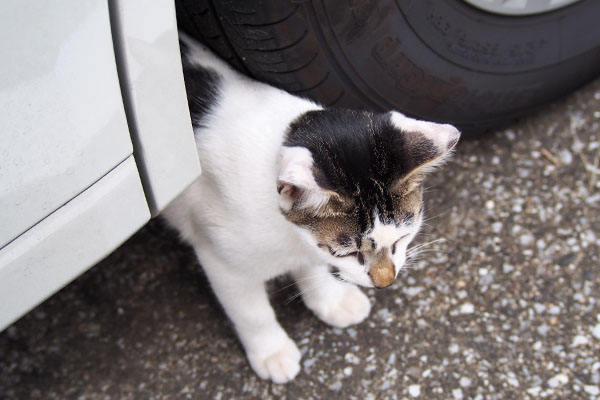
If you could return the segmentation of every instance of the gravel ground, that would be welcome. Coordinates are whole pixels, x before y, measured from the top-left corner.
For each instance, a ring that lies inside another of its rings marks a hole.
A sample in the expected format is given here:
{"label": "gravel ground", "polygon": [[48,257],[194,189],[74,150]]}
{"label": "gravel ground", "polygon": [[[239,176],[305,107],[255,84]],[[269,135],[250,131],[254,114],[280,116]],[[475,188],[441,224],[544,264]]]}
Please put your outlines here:
{"label": "gravel ground", "polygon": [[273,283],[273,301],[281,322],[303,351],[302,372],[288,386],[263,382],[252,373],[230,325],[219,308],[191,251],[158,221],[153,221],[101,263],[0,334],[0,399],[217,399],[262,398],[313,399],[600,399],[600,170],[600,80],[534,115],[481,140],[463,141],[452,163],[434,174],[426,197],[429,220],[418,242],[432,242],[390,289],[367,291],[374,307],[368,321],[346,330],[332,329],[315,319],[298,300],[290,302],[294,288],[281,290],[286,281]]}

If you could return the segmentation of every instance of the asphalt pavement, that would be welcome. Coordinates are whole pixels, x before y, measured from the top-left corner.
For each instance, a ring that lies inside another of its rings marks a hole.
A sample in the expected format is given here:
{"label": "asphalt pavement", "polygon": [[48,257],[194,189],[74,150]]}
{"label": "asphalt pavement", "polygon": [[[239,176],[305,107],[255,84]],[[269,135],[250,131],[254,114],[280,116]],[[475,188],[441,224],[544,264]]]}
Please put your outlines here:
{"label": "asphalt pavement", "polygon": [[191,250],[158,220],[149,224],[103,261],[0,334],[0,399],[451,399],[600,399],[600,79],[498,132],[461,143],[452,162],[430,176],[426,195],[427,223],[415,244],[429,243],[390,289],[367,291],[373,305],[370,317],[363,323],[345,330],[330,328],[316,319],[298,299],[290,301],[296,289],[283,279],[271,284],[272,300],[281,323],[303,352],[302,369],[296,380],[284,386],[262,381],[253,373]]}

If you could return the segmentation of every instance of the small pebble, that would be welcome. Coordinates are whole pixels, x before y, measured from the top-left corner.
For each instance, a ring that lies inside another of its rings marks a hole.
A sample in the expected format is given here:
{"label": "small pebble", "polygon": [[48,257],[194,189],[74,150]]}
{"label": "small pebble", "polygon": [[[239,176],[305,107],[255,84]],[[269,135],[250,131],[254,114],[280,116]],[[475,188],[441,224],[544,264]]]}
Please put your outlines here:
{"label": "small pebble", "polygon": [[600,323],[591,328],[591,332],[594,337],[598,339],[600,339]]}
{"label": "small pebble", "polygon": [[586,336],[580,335],[578,335],[573,338],[573,340],[570,346],[575,347],[585,345],[587,345],[589,342],[588,338]]}
{"label": "small pebble", "polygon": [[420,385],[414,384],[415,385],[411,385],[408,387],[408,391],[411,397],[418,397],[420,394]]}
{"label": "small pebble", "polygon": [[357,356],[352,353],[346,353],[344,357],[345,361],[349,363],[357,365],[358,363],[359,365],[360,360]]}
{"label": "small pebble", "polygon": [[537,396],[536,397],[540,394],[541,390],[541,387],[537,386],[535,386],[526,390],[527,392],[533,396]]}
{"label": "small pebble", "polygon": [[540,335],[544,336],[548,334],[549,329],[548,325],[544,324],[541,325],[537,327],[537,331]]}
{"label": "small pebble", "polygon": [[556,388],[560,386],[562,386],[568,383],[569,382],[569,378],[566,374],[562,373],[559,373],[548,380],[547,383],[551,388]]}
{"label": "small pebble", "polygon": [[512,377],[508,377],[507,379],[507,383],[512,386],[514,387],[518,387],[520,386],[519,382],[516,378]]}
{"label": "small pebble", "polygon": [[502,230],[503,226],[502,222],[495,222],[491,224],[492,231],[495,233],[500,233]]}
{"label": "small pebble", "polygon": [[567,165],[571,164],[573,160],[573,156],[572,155],[568,150],[564,149],[560,151],[559,154],[560,159],[563,164]]}
{"label": "small pebble", "polygon": [[471,303],[465,303],[460,307],[459,312],[462,314],[470,314],[474,312],[474,305]]}
{"label": "small pebble", "polygon": [[505,273],[509,273],[513,271],[514,271],[514,266],[510,264],[504,264],[503,267],[503,272]]}
{"label": "small pebble", "polygon": [[458,345],[454,343],[455,344],[451,344],[448,349],[451,354],[455,354],[459,352],[460,349]]}
{"label": "small pebble", "polygon": [[553,305],[548,308],[548,313],[552,315],[559,315],[561,311],[560,307],[556,306],[557,305]]}
{"label": "small pebble", "polygon": [[593,396],[597,396],[600,395],[600,389],[598,386],[590,385],[584,385],[583,388],[584,391],[589,394]]}
{"label": "small pebble", "polygon": [[533,306],[535,310],[538,314],[541,313],[542,313],[546,310],[546,306],[543,304],[539,303],[535,303]]}
{"label": "small pebble", "polygon": [[452,390],[452,394],[454,398],[454,399],[458,400],[462,400],[463,398],[463,393],[461,389],[459,388],[457,388]]}
{"label": "small pebble", "polygon": [[521,245],[526,246],[532,245],[535,239],[531,234],[524,234],[519,237],[519,240],[521,244]]}

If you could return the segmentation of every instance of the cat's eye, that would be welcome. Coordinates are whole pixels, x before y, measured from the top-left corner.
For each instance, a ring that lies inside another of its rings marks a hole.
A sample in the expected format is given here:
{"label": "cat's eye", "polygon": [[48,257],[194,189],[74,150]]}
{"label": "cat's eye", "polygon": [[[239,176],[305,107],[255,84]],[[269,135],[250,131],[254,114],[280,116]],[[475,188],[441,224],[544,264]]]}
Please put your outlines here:
{"label": "cat's eye", "polygon": [[409,234],[406,234],[404,235],[396,241],[393,244],[391,248],[391,253],[394,254],[395,254],[396,250],[396,247],[398,243],[399,242],[403,239],[409,236]]}
{"label": "cat's eye", "polygon": [[353,252],[343,255],[337,255],[335,256],[339,258],[352,257],[356,257],[358,261],[361,265],[364,265],[364,257],[361,252],[355,251],[357,252]]}
{"label": "cat's eye", "polygon": [[358,262],[362,265],[364,265],[364,257],[361,252],[357,251],[341,255],[336,253],[331,246],[323,244],[318,244],[317,246],[321,248],[326,248],[329,250],[330,254],[338,258],[355,257],[357,258]]}
{"label": "cat's eye", "polygon": [[365,261],[365,259],[361,252],[359,251],[353,251],[352,253],[344,254],[338,254],[330,253],[333,255],[337,257],[337,258],[356,257],[356,258],[361,265],[364,265]]}

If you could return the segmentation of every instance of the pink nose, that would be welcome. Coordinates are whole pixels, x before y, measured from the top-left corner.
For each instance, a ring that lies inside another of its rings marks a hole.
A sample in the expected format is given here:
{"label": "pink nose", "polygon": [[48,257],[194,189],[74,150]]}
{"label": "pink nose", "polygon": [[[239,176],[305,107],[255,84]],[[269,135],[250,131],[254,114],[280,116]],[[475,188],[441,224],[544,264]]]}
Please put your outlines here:
{"label": "pink nose", "polygon": [[390,286],[394,282],[395,278],[394,268],[392,263],[387,264],[383,265],[375,265],[370,268],[368,273],[375,287],[380,288],[384,288]]}

